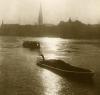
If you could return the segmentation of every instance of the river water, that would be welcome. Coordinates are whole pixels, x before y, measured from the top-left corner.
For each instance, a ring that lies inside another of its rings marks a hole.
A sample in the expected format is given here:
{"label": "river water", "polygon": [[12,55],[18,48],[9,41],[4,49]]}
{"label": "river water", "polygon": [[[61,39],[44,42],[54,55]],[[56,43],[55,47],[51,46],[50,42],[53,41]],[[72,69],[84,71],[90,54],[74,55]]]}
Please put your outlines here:
{"label": "river water", "polygon": [[[70,39],[54,38],[40,37],[42,38],[22,37],[8,37],[4,36],[6,37],[0,37],[0,95],[99,95],[100,91],[99,92],[100,84],[100,41],[98,40],[78,40]],[[70,64],[76,66],[93,70],[95,73],[94,78],[93,76],[92,82],[82,82],[67,78],[46,69],[40,67],[36,64],[40,57],[39,58],[39,53],[37,50],[35,51],[23,48],[22,43],[26,40],[30,40],[32,41],[36,40],[40,42],[41,46],[41,51],[44,55],[46,59],[59,59],[65,61],[65,62]]]}

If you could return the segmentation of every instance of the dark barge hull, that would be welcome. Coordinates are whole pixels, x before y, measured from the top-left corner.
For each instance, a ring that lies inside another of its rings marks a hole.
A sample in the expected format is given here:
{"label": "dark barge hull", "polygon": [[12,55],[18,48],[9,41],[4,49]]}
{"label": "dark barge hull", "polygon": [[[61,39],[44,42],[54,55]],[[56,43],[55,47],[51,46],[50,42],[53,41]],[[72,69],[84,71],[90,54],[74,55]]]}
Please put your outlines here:
{"label": "dark barge hull", "polygon": [[[68,69],[64,68],[66,69],[61,68],[57,67],[59,68],[55,67],[54,67],[50,65],[46,64],[49,60],[48,60],[44,62],[42,61],[38,62],[37,65],[39,65],[39,66],[44,68],[47,69],[48,69],[56,73],[64,76],[68,76],[76,78],[92,78],[94,74],[94,72],[90,71],[90,70],[77,67],[67,64],[66,65]],[[65,64],[65,63],[64,62],[64,64]]]}
{"label": "dark barge hull", "polygon": [[40,43],[36,41],[24,41],[23,44],[24,49],[25,48],[36,49],[40,49]]}

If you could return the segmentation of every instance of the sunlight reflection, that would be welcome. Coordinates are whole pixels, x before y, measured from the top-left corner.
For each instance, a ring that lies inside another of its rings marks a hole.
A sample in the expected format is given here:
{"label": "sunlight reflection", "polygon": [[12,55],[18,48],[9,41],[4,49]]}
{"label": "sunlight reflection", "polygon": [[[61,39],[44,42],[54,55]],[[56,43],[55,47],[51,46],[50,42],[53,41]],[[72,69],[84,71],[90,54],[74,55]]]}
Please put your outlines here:
{"label": "sunlight reflection", "polygon": [[53,42],[51,43],[56,42],[62,39],[58,38],[53,38],[45,37],[44,36],[43,41],[48,42]]}
{"label": "sunlight reflection", "polygon": [[42,40],[50,50],[55,51],[59,48],[58,47],[57,45],[59,44],[60,38],[52,38],[44,37],[46,38],[42,38],[44,39]]}
{"label": "sunlight reflection", "polygon": [[42,76],[42,82],[45,88],[45,90],[44,95],[58,95],[59,92],[61,88],[61,85],[59,81],[62,79],[53,73],[45,69],[42,71],[41,78]]}
{"label": "sunlight reflection", "polygon": [[48,54],[46,55],[47,59],[56,59],[58,56],[55,54]]}

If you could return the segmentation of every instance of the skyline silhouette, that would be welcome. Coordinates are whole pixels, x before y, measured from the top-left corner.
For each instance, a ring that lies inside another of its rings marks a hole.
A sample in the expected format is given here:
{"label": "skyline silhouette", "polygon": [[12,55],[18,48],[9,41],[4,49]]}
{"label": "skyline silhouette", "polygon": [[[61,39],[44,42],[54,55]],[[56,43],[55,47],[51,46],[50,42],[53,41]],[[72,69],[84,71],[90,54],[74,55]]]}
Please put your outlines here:
{"label": "skyline silhouette", "polygon": [[35,25],[31,25],[27,24],[29,25],[12,24],[5,24],[2,20],[2,24],[0,28],[0,35],[9,36],[24,36],[29,37],[27,36],[36,37],[58,37],[62,38],[77,39],[100,39],[100,24],[95,24],[93,25],[89,24],[85,24],[77,20],[76,21],[72,21],[71,18],[66,22],[62,21],[57,25],[44,24],[42,25],[39,24]]}

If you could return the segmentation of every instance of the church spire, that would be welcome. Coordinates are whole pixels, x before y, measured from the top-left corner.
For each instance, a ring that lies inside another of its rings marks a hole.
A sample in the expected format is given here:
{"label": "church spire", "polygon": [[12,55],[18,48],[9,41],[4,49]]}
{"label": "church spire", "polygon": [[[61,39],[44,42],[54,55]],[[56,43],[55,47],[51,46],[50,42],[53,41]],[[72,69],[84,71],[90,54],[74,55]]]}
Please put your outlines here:
{"label": "church spire", "polygon": [[4,24],[3,20],[2,19],[1,26],[1,28]]}
{"label": "church spire", "polygon": [[4,24],[2,19],[2,24],[0,25],[3,25]]}
{"label": "church spire", "polygon": [[39,25],[43,25],[43,18],[42,9],[42,5],[40,4],[39,16],[38,21]]}

